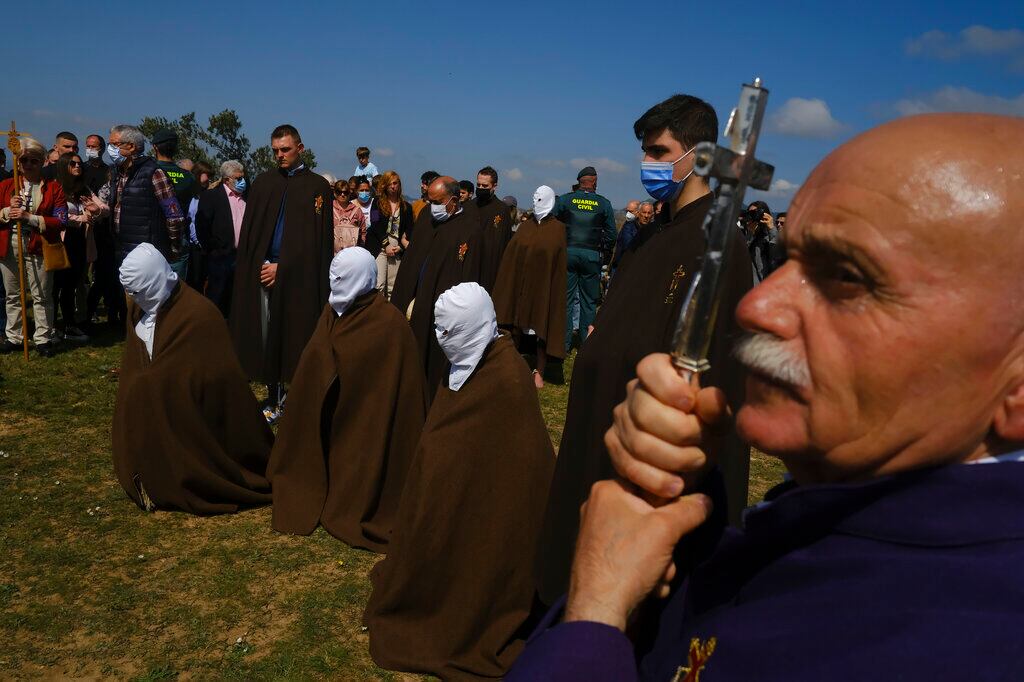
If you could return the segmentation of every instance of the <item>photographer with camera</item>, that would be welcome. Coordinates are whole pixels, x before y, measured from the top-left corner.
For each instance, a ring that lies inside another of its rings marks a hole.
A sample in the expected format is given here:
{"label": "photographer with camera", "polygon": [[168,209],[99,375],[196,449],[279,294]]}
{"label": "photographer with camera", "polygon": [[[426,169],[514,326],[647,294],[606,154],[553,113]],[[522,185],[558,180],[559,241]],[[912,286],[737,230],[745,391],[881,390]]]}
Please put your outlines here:
{"label": "photographer with camera", "polygon": [[785,261],[784,251],[779,241],[778,231],[768,205],[762,201],[755,201],[750,204],[745,212],[740,215],[739,228],[745,239],[750,253],[753,271],[753,280],[755,285],[766,278]]}

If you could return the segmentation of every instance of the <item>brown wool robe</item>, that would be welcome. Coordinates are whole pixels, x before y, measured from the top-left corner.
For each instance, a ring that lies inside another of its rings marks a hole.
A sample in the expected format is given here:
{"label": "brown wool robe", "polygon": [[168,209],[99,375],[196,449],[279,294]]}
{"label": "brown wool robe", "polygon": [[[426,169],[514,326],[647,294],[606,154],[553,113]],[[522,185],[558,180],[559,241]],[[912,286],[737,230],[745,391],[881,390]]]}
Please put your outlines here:
{"label": "brown wool robe", "polygon": [[481,247],[482,248],[479,283],[490,295],[493,291],[505,251],[513,236],[512,227],[507,204],[494,196],[489,202],[482,204],[475,202],[479,213],[482,236]]}
{"label": "brown wool robe", "polygon": [[529,369],[506,336],[493,341],[473,374],[457,393],[442,385],[431,408],[406,484],[388,555],[371,572],[372,592],[363,620],[369,629],[371,657],[382,668],[432,674],[449,681],[502,677],[522,648],[534,595],[532,571],[537,533],[554,464],[554,455]]}
{"label": "brown wool robe", "polygon": [[[329,295],[328,272],[333,253],[333,194],[327,180],[304,168],[289,178],[282,170],[266,171],[257,177],[248,196],[238,246],[230,316],[230,330],[242,365],[250,379],[266,383],[289,382],[304,348],[315,326]],[[275,285],[271,288],[269,325],[266,340],[262,337],[260,272],[272,239],[283,199],[285,203],[284,226]]]}
{"label": "brown wool robe", "polygon": [[498,325],[511,328],[519,335],[531,328],[535,331],[539,340],[555,339],[556,343],[544,345],[548,356],[554,358],[564,358],[564,343],[566,316],[567,259],[565,225],[552,216],[548,216],[539,224],[532,218],[522,223],[505,251],[494,290],[493,299]]}
{"label": "brown wool robe", "polygon": [[398,274],[392,303],[403,313],[407,312],[410,302],[415,301],[409,322],[416,340],[427,382],[428,394],[432,399],[447,371],[448,363],[436,340],[434,328],[434,304],[439,296],[453,286],[465,282],[477,282],[479,278],[481,253],[481,231],[476,207],[470,202],[462,205],[462,211],[442,223],[418,223],[414,231],[415,236]]}
{"label": "brown wool robe", "polygon": [[265,475],[273,438],[234,352],[224,319],[213,303],[192,289],[179,283],[157,314],[152,361],[134,329],[144,312],[129,299],[127,329],[112,427],[114,468],[118,479],[128,496],[145,510],[147,497],[156,509],[184,511],[200,515],[226,513],[271,502],[270,487]]}
{"label": "brown wool robe", "polygon": [[[541,599],[550,606],[568,589],[571,564],[579,527],[579,511],[594,482],[616,476],[603,439],[613,420],[613,408],[625,399],[627,383],[636,376],[636,364],[650,353],[669,352],[679,312],[704,252],[703,220],[713,200],[710,194],[683,207],[669,222],[651,226],[643,243],[624,258],[596,318],[594,330],[575,357],[563,433],[537,555],[538,588]],[[734,408],[742,401],[745,374],[730,352],[741,331],[733,318],[736,305],[752,284],[749,254],[742,239],[733,239],[727,271],[722,274],[722,296],[709,358],[712,369],[701,376],[701,385],[722,387]],[[727,517],[735,520],[746,503],[749,449],[734,435],[714,446],[726,491],[708,489],[715,501],[715,517],[705,525],[709,540],[690,536],[704,548],[710,546],[715,523],[720,531]],[[698,558],[696,548],[688,558]],[[686,566],[677,565],[682,575]]]}
{"label": "brown wool robe", "polygon": [[307,535],[319,525],[347,544],[377,552],[385,552],[406,476],[426,416],[427,396],[414,338],[403,316],[376,291],[357,297],[340,318],[329,304],[323,312],[296,370],[268,470],[274,497],[273,526],[276,531]]}

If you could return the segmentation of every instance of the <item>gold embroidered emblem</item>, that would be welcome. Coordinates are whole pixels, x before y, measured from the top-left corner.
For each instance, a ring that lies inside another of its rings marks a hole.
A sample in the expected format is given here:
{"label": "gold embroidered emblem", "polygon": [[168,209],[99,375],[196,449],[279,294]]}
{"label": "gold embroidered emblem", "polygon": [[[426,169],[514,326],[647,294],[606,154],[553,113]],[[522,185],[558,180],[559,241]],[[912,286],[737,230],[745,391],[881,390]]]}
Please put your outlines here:
{"label": "gold embroidered emblem", "polygon": [[465,256],[468,251],[468,243],[463,242],[459,247],[458,252],[458,259],[460,262],[464,261]]}
{"label": "gold embroidered emblem", "polygon": [[668,291],[668,293],[664,300],[666,304],[673,302],[680,280],[685,277],[686,273],[681,264],[673,273],[671,282]]}
{"label": "gold embroidered emblem", "polygon": [[315,212],[317,215],[321,215],[323,204],[323,197],[319,194],[315,199],[314,204]]}
{"label": "gold embroidered emblem", "polygon": [[493,220],[493,224],[495,228],[499,227],[501,220],[501,216],[499,215],[495,216]]}
{"label": "gold embroidered emblem", "polygon": [[699,638],[692,638],[690,645],[687,666],[679,666],[671,682],[699,682],[701,672],[704,668],[715,649],[717,641],[715,637],[711,637],[707,642],[702,644]]}

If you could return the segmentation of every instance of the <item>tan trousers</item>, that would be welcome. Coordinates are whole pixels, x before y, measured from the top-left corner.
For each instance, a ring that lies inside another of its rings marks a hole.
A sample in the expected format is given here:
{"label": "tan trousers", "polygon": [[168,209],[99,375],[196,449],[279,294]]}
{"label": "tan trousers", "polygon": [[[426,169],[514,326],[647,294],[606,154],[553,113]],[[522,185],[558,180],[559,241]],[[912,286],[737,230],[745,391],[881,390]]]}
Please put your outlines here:
{"label": "tan trousers", "polygon": [[[43,256],[25,254],[25,274],[27,289],[26,304],[31,297],[35,324],[33,340],[37,346],[48,343],[54,338],[54,331],[52,327],[54,311],[53,290],[54,273],[45,271]],[[0,265],[5,291],[5,302],[7,321],[5,332],[8,342],[19,344],[23,342],[19,272],[17,254],[17,239],[13,238],[10,244],[7,257],[0,261]]]}
{"label": "tan trousers", "polygon": [[[377,270],[377,288],[383,294],[385,298],[389,298],[393,291],[398,271],[401,262],[399,257],[385,255],[383,249],[376,258]],[[399,244],[397,239],[393,237],[389,237],[389,246],[398,246]]]}

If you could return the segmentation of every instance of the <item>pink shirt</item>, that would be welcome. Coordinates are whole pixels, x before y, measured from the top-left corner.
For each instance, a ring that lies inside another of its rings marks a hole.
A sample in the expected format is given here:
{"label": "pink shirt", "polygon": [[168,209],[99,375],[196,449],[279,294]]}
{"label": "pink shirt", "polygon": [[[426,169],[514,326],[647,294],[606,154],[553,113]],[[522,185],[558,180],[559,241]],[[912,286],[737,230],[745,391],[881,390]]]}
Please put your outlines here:
{"label": "pink shirt", "polygon": [[237,248],[240,236],[240,231],[244,214],[246,202],[242,195],[237,193],[229,187],[227,183],[223,183],[228,199],[231,210],[235,240],[235,247]]}

